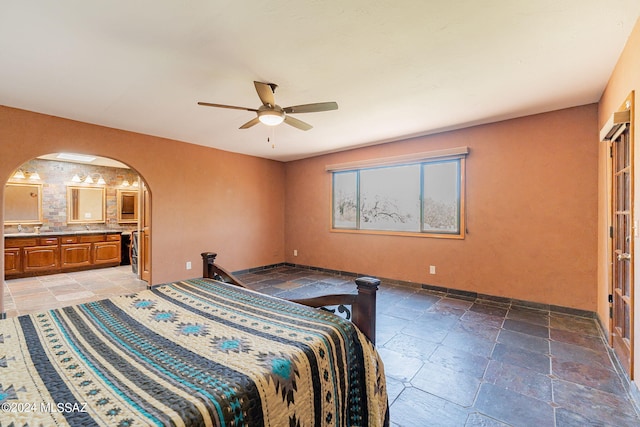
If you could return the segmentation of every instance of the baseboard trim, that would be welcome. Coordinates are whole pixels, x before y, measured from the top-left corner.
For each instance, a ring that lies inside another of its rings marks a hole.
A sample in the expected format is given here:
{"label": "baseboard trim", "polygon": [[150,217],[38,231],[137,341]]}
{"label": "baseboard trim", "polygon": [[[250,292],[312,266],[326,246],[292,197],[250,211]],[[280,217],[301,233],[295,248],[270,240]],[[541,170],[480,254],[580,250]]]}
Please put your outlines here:
{"label": "baseboard trim", "polygon": [[596,315],[596,322],[599,328],[601,336],[606,345],[609,357],[621,380],[623,387],[629,396],[634,408],[640,417],[640,391],[638,388],[637,384],[630,379],[613,348],[609,345],[610,339],[609,331],[605,327],[599,315]]}
{"label": "baseboard trim", "polygon": [[[595,312],[567,307],[497,296],[462,290],[444,287],[423,283],[412,282],[389,278],[375,276],[384,284],[408,287],[427,290],[454,297],[472,300],[480,300],[499,304],[520,306],[534,309],[545,310],[587,318],[596,318],[597,316]],[[369,274],[365,274],[339,270],[324,268],[292,263],[284,262],[280,263],[262,266],[233,272],[234,275],[248,274],[261,272],[272,269],[282,267],[296,268],[349,277],[357,277],[370,276]]]}

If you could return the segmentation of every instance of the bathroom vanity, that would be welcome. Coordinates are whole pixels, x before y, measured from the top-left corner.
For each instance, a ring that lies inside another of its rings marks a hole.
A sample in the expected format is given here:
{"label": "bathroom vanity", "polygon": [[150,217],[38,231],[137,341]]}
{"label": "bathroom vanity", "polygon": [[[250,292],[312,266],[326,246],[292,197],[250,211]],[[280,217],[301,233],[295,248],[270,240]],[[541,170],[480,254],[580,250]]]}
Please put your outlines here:
{"label": "bathroom vanity", "polygon": [[4,265],[6,279],[49,274],[97,268],[117,266],[121,261],[121,232],[107,230],[76,231],[53,233],[23,233],[5,234]]}

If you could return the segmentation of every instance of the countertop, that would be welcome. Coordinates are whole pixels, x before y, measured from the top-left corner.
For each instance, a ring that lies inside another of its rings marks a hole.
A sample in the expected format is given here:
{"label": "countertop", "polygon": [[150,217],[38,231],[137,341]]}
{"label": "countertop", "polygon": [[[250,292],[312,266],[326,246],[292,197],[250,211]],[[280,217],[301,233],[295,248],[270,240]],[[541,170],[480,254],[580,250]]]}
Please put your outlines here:
{"label": "countertop", "polygon": [[5,233],[4,238],[8,237],[12,238],[15,237],[19,237],[58,236],[78,235],[101,234],[122,234],[127,233],[121,230],[99,229],[94,230],[86,230],[64,231],[49,231],[37,233],[33,232]]}

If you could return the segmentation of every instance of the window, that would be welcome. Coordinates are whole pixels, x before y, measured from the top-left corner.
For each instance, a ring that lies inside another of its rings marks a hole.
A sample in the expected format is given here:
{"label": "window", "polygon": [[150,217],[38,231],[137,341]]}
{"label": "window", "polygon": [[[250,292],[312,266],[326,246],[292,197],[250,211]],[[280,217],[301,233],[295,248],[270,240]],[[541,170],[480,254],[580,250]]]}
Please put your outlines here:
{"label": "window", "polygon": [[431,159],[414,163],[372,167],[356,168],[349,170],[333,170],[332,217],[332,230],[337,231],[369,232],[389,234],[404,234],[435,237],[464,238],[464,156],[459,156]]}

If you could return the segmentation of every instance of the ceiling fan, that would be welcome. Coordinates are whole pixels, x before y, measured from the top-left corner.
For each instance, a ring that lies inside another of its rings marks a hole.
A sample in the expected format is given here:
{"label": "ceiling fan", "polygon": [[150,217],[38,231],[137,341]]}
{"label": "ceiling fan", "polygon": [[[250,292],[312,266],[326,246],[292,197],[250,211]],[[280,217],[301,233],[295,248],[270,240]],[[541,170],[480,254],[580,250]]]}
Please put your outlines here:
{"label": "ceiling fan", "polygon": [[257,117],[242,125],[239,129],[246,129],[252,127],[260,122],[270,126],[275,126],[283,122],[298,129],[306,131],[312,128],[312,125],[290,116],[289,114],[329,111],[338,109],[337,102],[325,102],[300,105],[283,108],[275,103],[274,93],[278,85],[271,83],[265,83],[254,81],[254,85],[262,104],[258,109],[202,102],[198,102],[198,105],[222,108],[252,111],[257,113]]}

